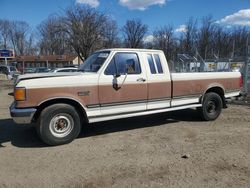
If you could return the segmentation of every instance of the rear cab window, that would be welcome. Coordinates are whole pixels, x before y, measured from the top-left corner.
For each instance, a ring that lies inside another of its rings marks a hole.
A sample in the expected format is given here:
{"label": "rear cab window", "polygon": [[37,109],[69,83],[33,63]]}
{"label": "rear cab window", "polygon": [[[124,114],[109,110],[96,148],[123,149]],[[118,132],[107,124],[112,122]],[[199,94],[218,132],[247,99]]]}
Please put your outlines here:
{"label": "rear cab window", "polygon": [[162,65],[160,58],[161,57],[157,54],[147,54],[147,59],[151,74],[163,74],[163,70]]}
{"label": "rear cab window", "polygon": [[151,74],[156,74],[157,73],[156,70],[153,58],[152,54],[147,54],[147,60],[150,68]]}
{"label": "rear cab window", "polygon": [[158,72],[160,74],[164,73],[163,72],[162,66],[160,58],[158,54],[154,54],[154,59],[156,63]]}

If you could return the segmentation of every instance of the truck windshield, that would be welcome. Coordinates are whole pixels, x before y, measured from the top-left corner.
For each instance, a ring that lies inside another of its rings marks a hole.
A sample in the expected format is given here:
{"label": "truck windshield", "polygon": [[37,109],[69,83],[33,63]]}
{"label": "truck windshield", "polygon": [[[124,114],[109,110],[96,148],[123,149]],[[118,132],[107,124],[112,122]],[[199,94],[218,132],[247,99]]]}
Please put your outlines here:
{"label": "truck windshield", "polygon": [[101,67],[109,55],[110,53],[110,51],[100,51],[102,52],[97,52],[93,54],[89,57],[88,57],[84,63],[80,66],[79,71],[86,72],[97,72]]}

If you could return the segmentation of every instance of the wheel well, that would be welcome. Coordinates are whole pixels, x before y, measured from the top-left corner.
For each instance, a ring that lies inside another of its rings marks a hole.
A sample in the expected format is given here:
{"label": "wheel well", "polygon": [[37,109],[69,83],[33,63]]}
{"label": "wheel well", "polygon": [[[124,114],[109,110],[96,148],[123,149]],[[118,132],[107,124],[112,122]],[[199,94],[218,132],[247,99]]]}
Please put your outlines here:
{"label": "wheel well", "polygon": [[218,87],[213,87],[208,89],[205,93],[205,94],[208,93],[212,92],[216,93],[221,97],[223,105],[223,109],[224,108],[228,107],[226,106],[226,102],[225,98],[224,91],[222,88],[217,86]]}
{"label": "wheel well", "polygon": [[38,119],[42,110],[51,105],[61,103],[68,104],[76,108],[77,111],[82,122],[83,123],[87,123],[88,121],[87,115],[84,109],[77,101],[70,99],[52,99],[47,101],[46,101],[41,104],[37,107],[37,109],[36,113],[35,113],[33,118],[33,122],[36,122]]}

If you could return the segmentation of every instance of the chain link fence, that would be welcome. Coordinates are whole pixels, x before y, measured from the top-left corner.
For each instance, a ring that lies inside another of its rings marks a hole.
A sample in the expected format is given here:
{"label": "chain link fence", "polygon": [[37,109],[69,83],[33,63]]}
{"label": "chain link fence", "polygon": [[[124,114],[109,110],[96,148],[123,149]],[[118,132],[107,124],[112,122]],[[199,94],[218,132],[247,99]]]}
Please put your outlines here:
{"label": "chain link fence", "polygon": [[186,54],[178,54],[178,60],[176,61],[169,61],[169,65],[171,72],[224,72],[241,72],[243,79],[243,86],[241,94],[246,97],[250,95],[250,58],[242,57],[217,59],[219,58],[205,60],[196,58],[196,57]]}

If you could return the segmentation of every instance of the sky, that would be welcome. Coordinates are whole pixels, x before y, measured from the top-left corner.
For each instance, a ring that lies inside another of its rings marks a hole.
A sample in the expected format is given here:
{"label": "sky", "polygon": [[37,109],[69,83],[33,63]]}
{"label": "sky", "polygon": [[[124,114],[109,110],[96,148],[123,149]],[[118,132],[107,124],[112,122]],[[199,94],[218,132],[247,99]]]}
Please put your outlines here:
{"label": "sky", "polygon": [[106,13],[116,21],[120,27],[124,25],[127,20],[137,18],[141,19],[143,23],[147,24],[149,27],[149,33],[153,31],[153,30],[162,26],[170,24],[174,26],[176,32],[185,32],[185,24],[190,17],[196,18],[199,20],[204,16],[212,15],[215,22],[227,26],[250,26],[250,0],[0,0],[0,19],[19,20],[26,21],[34,29],[44,20],[50,15],[56,14],[61,15],[66,8],[75,4],[81,4],[90,6],[102,12]]}

